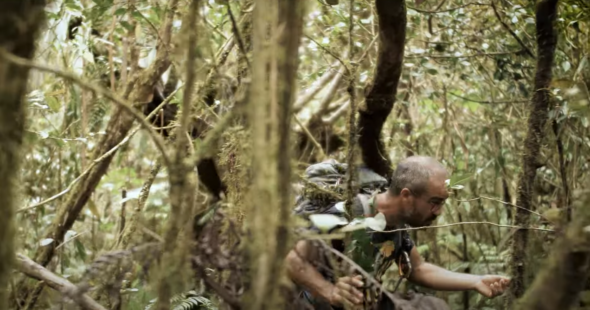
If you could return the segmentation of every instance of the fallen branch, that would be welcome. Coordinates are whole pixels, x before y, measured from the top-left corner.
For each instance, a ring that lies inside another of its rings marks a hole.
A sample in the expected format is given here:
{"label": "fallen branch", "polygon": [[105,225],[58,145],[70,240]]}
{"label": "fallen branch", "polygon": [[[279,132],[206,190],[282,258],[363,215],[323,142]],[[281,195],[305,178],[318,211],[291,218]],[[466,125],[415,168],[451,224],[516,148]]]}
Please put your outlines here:
{"label": "fallen branch", "polygon": [[16,267],[19,271],[32,278],[42,281],[51,288],[61,293],[66,297],[71,299],[83,309],[88,310],[107,310],[91,298],[85,294],[78,296],[77,291],[78,290],[77,286],[66,280],[56,275],[42,266],[36,263],[29,258],[21,254],[17,254]]}

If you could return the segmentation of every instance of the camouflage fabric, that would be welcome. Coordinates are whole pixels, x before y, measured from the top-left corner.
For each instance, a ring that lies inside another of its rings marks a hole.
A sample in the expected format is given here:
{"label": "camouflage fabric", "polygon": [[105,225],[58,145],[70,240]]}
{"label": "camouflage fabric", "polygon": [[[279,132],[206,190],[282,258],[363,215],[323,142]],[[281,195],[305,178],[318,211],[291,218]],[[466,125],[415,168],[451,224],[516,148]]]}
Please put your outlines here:
{"label": "camouflage fabric", "polygon": [[[331,160],[311,166],[306,170],[306,180],[302,195],[297,197],[295,212],[304,217],[314,214],[331,214],[347,218],[343,198],[345,190],[346,165]],[[352,232],[352,241],[348,249],[344,249],[341,242],[332,241],[332,245],[335,249],[348,255],[360,266],[381,282],[383,274],[394,262],[398,262],[404,250],[409,254],[414,245],[407,231],[400,231],[391,233],[374,231],[368,229]],[[376,215],[374,199],[377,194],[387,190],[387,180],[368,169],[361,167],[357,176],[358,180],[359,191],[353,201],[351,218],[359,218]],[[320,272],[331,282],[336,281],[330,276],[332,272]],[[304,294],[307,300],[313,303],[310,299],[309,294]],[[316,227],[311,226],[310,230],[319,231]],[[387,227],[385,231],[395,229],[392,227]]]}
{"label": "camouflage fabric", "polygon": [[[297,197],[296,202],[295,213],[305,217],[310,214],[320,213],[324,213],[336,203],[343,200],[346,190],[346,181],[347,165],[331,159],[326,161],[309,166],[305,172],[303,180],[303,193]],[[362,194],[370,194],[383,191],[387,189],[388,183],[386,179],[367,168],[363,167],[359,167],[357,171],[357,179],[354,185]]]}

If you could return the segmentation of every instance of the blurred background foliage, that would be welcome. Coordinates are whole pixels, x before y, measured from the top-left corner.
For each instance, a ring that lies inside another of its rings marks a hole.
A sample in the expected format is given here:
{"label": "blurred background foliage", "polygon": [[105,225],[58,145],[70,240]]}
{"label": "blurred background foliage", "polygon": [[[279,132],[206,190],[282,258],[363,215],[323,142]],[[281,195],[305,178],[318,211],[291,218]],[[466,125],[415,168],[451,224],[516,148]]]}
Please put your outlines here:
{"label": "blurred background foliage", "polygon": [[[463,222],[490,222],[505,225],[512,223],[529,102],[532,97],[536,55],[534,1],[514,0],[417,0],[407,2],[407,37],[403,70],[395,105],[383,131],[383,140],[394,163],[411,154],[431,155],[439,159],[452,171],[453,194],[436,225]],[[49,74],[32,71],[27,101],[29,110],[22,181],[22,207],[17,216],[19,251],[29,256],[52,240],[43,239],[45,229],[50,224],[63,197],[34,208],[25,208],[66,190],[90,164],[90,155],[100,136],[105,134],[108,115],[113,107],[106,99],[96,97],[73,84]],[[553,103],[542,149],[543,167],[539,169],[535,185],[534,204],[539,215],[531,214],[532,226],[551,228],[558,221],[560,209],[565,208],[576,190],[583,187],[590,163],[590,135],[588,106],[590,102],[590,4],[584,0],[562,0],[557,23],[558,39],[552,87]],[[157,34],[165,0],[136,0],[134,14],[128,15],[128,2],[117,0],[54,0],[47,8],[48,26],[38,43],[36,61],[71,70],[86,79],[110,88],[110,72],[114,66],[121,66],[128,32],[136,22],[135,33],[141,68],[154,61]],[[296,117],[307,126],[328,156],[344,161],[348,97],[345,80],[337,79],[341,61],[348,61],[348,4],[329,5],[322,0],[308,1],[297,83],[301,98],[317,85],[322,85],[319,92],[299,106]],[[88,264],[101,253],[112,249],[118,237],[123,216],[132,212],[142,185],[159,155],[146,134],[140,130],[117,152],[109,170],[57,252],[58,259],[49,267],[74,283],[80,278]],[[511,228],[480,224],[444,227],[412,233],[426,260],[453,270],[477,273],[506,274]],[[224,139],[218,155],[222,176],[230,189],[229,206],[232,216],[240,220],[246,215],[240,208],[247,164],[241,156],[247,148],[244,129],[238,124],[224,133]],[[377,60],[377,22],[373,0],[354,1],[354,59],[359,59],[358,91],[361,95],[372,76]],[[200,75],[215,65],[215,56],[232,34],[232,26],[224,1],[207,0],[201,8],[205,24],[199,35]],[[163,170],[157,176],[146,205],[140,216],[142,241],[151,241],[162,233],[169,209],[167,171]],[[234,47],[226,64],[218,68],[222,93],[216,104],[223,115],[233,106],[232,87],[238,76],[239,51]],[[501,300],[485,300],[475,293],[430,292],[448,301],[452,309],[501,309]],[[554,234],[531,230],[528,269],[530,282],[550,251]],[[124,294],[127,309],[144,309],[153,301],[154,293],[139,273],[131,276]],[[309,164],[324,159],[295,122],[297,174]],[[185,309],[215,308],[215,299],[195,299]],[[228,1],[238,19],[249,11],[246,1]],[[69,20],[81,17],[84,21],[73,38],[68,38]],[[45,301],[57,300],[54,292],[45,289]],[[197,112],[204,116],[211,111],[196,102]],[[112,54],[112,59],[93,56],[97,50]],[[185,293],[185,301],[192,296],[209,296],[193,292]],[[171,103],[176,104],[183,100],[179,91]],[[179,30],[181,22],[179,15],[174,27]],[[202,189],[201,199],[206,199],[206,191]],[[118,79],[115,88],[125,84]],[[403,289],[426,290],[408,286]]]}

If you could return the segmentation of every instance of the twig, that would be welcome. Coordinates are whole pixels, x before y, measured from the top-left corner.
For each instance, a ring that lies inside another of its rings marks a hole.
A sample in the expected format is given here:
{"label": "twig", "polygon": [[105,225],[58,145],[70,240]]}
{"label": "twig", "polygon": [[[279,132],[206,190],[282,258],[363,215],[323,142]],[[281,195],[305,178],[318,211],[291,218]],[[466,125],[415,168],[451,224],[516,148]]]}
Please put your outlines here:
{"label": "twig", "polygon": [[340,62],[345,68],[348,68],[345,62],[337,55],[329,49],[325,47],[310,36],[306,34],[304,36],[308,39],[314,43],[320,48],[329,54],[334,58]]}
{"label": "twig", "polygon": [[314,138],[312,134],[306,126],[294,115],[293,117],[295,121],[303,130],[308,137],[319,151],[320,153],[321,160],[322,160],[327,157],[326,156],[321,146],[318,141]]}
{"label": "twig", "polygon": [[421,9],[416,8],[411,6],[407,6],[407,8],[416,11],[420,13],[431,14],[443,13],[448,12],[454,11],[459,9],[474,5],[477,6],[487,6],[487,4],[483,3],[475,2],[467,3],[456,7],[440,10],[440,6],[446,1],[443,1],[438,7],[438,8],[432,11]]}
{"label": "twig", "polygon": [[85,294],[77,296],[78,287],[70,282],[56,275],[22,254],[17,254],[16,267],[17,269],[26,275],[35,279],[42,281],[52,288],[61,293],[65,296],[72,299],[76,303],[83,309],[90,310],[107,310],[91,298]]}
{"label": "twig", "polygon": [[241,37],[237,23],[233,14],[230,7],[230,3],[228,1],[227,3],[227,10],[231,20],[232,28],[234,35],[237,40],[238,46],[241,51],[243,55],[242,56],[247,64],[248,68],[252,68],[248,58],[248,53],[245,47],[245,45]]}
{"label": "twig", "polygon": [[323,75],[312,84],[308,89],[301,91],[298,95],[293,109],[293,113],[297,113],[319,92],[333,79],[334,75],[338,72],[334,67],[339,66],[339,63],[333,63],[330,68],[325,71]]}
{"label": "twig", "polygon": [[485,199],[498,202],[503,204],[506,205],[512,206],[516,208],[521,209],[536,215],[543,217],[543,215],[535,211],[519,206],[507,202],[500,199],[489,197],[484,196],[480,196],[472,199],[464,200],[457,199],[457,201],[462,202],[466,202],[478,200],[483,199]]}
{"label": "twig", "polygon": [[520,50],[516,51],[494,52],[485,53],[481,53],[462,55],[443,55],[421,54],[413,54],[407,55],[404,57],[409,58],[420,58],[443,59],[450,59],[469,58],[487,56],[498,56],[516,54],[520,53],[524,50]]}
{"label": "twig", "polygon": [[526,230],[533,230],[551,232],[555,232],[555,230],[535,227],[524,227],[512,225],[506,225],[489,222],[463,222],[453,223],[441,225],[428,226],[416,227],[409,227],[391,230],[385,231],[369,231],[369,233],[391,233],[401,231],[408,231],[428,229],[439,228],[443,228],[462,225],[490,225],[498,227],[511,228],[521,229]]}
{"label": "twig", "polygon": [[467,98],[456,94],[451,92],[449,92],[449,94],[464,100],[477,103],[484,104],[504,104],[523,103],[527,103],[531,100],[523,99],[518,99],[510,101],[484,101]]}
{"label": "twig", "polygon": [[0,49],[0,57],[17,65],[39,70],[40,71],[52,73],[62,78],[77,84],[81,87],[104,96],[132,115],[148,133],[161,153],[161,154],[166,165],[169,165],[169,159],[163,142],[159,135],[153,130],[147,120],[128,103],[117,95],[103,88],[82,80],[74,74],[44,65],[35,63],[24,58],[19,57],[9,53],[3,49]]}
{"label": "twig", "polygon": [[500,16],[495,5],[494,0],[491,0],[491,5],[493,9],[495,15],[498,20],[502,25],[512,36],[522,47],[530,57],[534,59],[535,57],[531,50],[527,47],[517,34],[509,27],[509,25],[504,22]]}
{"label": "twig", "polygon": [[[325,125],[331,125],[336,121],[343,115],[345,114],[348,109],[348,107],[350,104],[350,100],[346,100],[346,98],[345,97],[339,108],[329,116],[327,118],[323,118],[322,120]],[[342,100],[337,100],[336,103],[340,102]]]}
{"label": "twig", "polygon": [[354,267],[355,271],[361,274],[366,281],[370,282],[373,286],[377,288],[386,296],[391,299],[392,302],[396,302],[396,306],[400,307],[402,305],[397,303],[405,302],[399,298],[397,298],[387,290],[383,288],[383,287],[374,277],[369,274],[361,267],[348,257],[327,244],[322,240],[318,240],[318,243],[327,250],[353,267]]}

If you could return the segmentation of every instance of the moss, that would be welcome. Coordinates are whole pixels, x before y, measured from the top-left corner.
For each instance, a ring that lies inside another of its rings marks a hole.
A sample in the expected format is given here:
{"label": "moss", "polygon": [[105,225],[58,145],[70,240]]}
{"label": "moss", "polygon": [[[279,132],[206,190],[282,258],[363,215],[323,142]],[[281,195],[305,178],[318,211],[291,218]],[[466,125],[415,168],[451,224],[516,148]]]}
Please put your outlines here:
{"label": "moss", "polygon": [[223,181],[228,187],[228,194],[227,201],[229,206],[227,213],[231,220],[241,224],[244,219],[244,201],[247,188],[250,183],[250,168],[249,159],[250,147],[248,142],[250,138],[248,133],[241,125],[237,125],[225,131],[222,138],[224,142],[219,153],[219,162],[220,168],[224,171],[223,176]]}
{"label": "moss", "polygon": [[[0,309],[6,309],[8,280],[14,255],[14,239],[15,233],[13,220],[14,214],[14,208],[18,198],[16,182],[22,157],[21,150],[23,140],[25,121],[25,105],[24,98],[28,79],[29,69],[15,65],[4,60],[0,60],[0,128],[0,233]],[[0,47],[8,52],[20,57],[31,59],[34,54],[36,37],[44,21],[44,1],[26,1],[4,1],[0,13]]]}

